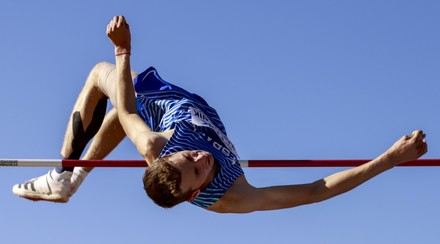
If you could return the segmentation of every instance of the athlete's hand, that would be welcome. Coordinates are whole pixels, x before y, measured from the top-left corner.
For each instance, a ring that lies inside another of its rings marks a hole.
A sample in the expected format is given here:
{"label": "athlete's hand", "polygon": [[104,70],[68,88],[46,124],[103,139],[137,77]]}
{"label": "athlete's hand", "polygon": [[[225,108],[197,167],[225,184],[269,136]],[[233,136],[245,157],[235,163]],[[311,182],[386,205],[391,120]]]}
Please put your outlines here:
{"label": "athlete's hand", "polygon": [[115,48],[115,52],[116,54],[121,53],[130,53],[131,49],[131,36],[129,26],[127,22],[126,21],[124,16],[115,16],[110,22],[107,27],[106,33],[109,38],[114,46]]}
{"label": "athlete's hand", "polygon": [[393,145],[390,149],[388,149],[386,153],[390,158],[394,165],[393,166],[406,162],[416,160],[427,152],[428,148],[425,138],[427,136],[420,130],[416,130],[410,135],[406,135],[401,138],[396,142]]}

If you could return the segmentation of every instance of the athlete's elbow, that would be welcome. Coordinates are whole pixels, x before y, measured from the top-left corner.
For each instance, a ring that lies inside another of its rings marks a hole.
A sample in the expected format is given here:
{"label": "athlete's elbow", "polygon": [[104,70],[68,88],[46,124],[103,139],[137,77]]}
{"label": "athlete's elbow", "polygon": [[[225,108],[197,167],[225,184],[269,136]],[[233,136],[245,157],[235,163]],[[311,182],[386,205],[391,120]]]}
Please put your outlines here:
{"label": "athlete's elbow", "polygon": [[332,191],[328,188],[324,179],[321,179],[310,184],[310,189],[308,195],[308,204],[321,202],[326,200],[332,197],[331,192]]}
{"label": "athlete's elbow", "polygon": [[165,145],[167,140],[161,136],[160,135],[156,135],[154,134],[153,136],[149,136],[147,140],[146,140],[144,144],[138,146],[138,150],[141,155],[146,159],[149,164],[156,160],[159,156],[162,150]]}

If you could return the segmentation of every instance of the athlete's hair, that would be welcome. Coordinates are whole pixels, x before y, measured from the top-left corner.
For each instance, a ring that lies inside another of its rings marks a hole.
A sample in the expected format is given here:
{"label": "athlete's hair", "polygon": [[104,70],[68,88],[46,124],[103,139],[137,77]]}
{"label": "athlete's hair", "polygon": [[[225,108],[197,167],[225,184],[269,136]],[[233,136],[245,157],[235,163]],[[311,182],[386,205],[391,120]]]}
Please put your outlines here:
{"label": "athlete's hair", "polygon": [[182,179],[181,171],[171,165],[167,159],[162,157],[158,159],[146,169],[145,173],[143,177],[144,188],[148,196],[158,205],[165,208],[170,208],[180,203],[190,199],[191,191],[185,192],[180,191],[180,186]]}

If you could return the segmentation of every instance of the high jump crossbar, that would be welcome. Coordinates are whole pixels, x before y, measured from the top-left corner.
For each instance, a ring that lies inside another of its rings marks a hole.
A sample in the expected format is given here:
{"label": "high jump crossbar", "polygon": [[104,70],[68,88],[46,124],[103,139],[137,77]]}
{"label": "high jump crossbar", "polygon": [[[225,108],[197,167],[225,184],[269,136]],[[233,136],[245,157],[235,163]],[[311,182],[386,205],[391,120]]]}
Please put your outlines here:
{"label": "high jump crossbar", "polygon": [[[21,167],[146,167],[147,165],[144,160],[86,160],[40,159],[0,159],[0,166]],[[367,159],[344,159],[340,160],[239,160],[241,166],[253,168],[260,167],[355,167],[371,161]],[[440,166],[440,159],[421,159],[414,161],[410,161],[397,166]]]}

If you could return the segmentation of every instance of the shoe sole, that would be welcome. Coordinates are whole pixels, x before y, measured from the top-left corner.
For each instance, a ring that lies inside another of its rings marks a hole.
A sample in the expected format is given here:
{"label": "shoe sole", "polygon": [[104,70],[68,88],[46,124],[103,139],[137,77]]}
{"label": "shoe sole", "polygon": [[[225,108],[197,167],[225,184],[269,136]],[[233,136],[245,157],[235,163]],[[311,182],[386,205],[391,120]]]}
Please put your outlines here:
{"label": "shoe sole", "polygon": [[12,190],[13,194],[26,199],[34,201],[47,201],[59,203],[67,203],[70,199],[57,194],[47,194],[30,191],[28,191],[18,187],[19,186],[15,185],[14,186]]}

